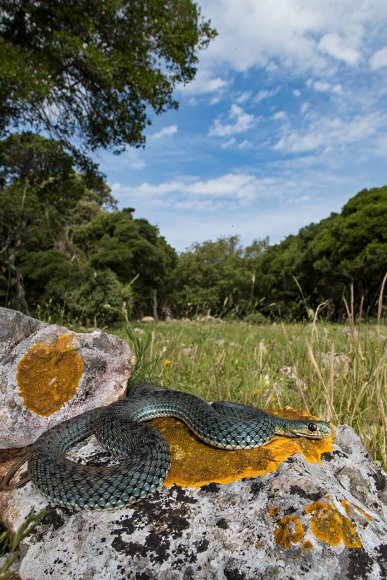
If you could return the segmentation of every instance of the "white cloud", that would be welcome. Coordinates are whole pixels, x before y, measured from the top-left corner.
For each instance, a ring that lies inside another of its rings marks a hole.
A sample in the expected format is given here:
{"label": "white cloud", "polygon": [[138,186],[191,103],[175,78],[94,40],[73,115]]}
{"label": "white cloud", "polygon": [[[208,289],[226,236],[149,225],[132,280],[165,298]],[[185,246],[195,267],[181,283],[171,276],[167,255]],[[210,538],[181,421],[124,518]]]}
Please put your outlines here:
{"label": "white cloud", "polygon": [[371,69],[376,70],[383,67],[387,67],[387,46],[375,52],[372,56],[370,60]]}
{"label": "white cloud", "polygon": [[285,120],[287,117],[287,115],[285,111],[279,111],[275,113],[272,118],[275,120]]}
{"label": "white cloud", "polygon": [[195,79],[190,83],[186,85],[180,85],[177,89],[187,95],[201,95],[211,93],[217,93],[223,91],[229,86],[230,82],[217,75],[214,76],[210,69],[204,68],[200,68],[197,73]]}
{"label": "white cloud", "polygon": [[357,64],[360,58],[360,52],[356,49],[349,46],[347,44],[343,38],[337,34],[333,33],[328,33],[323,36],[320,41],[318,46],[321,51],[328,54],[335,59],[343,61],[349,65],[353,65]]}
{"label": "white cloud", "polygon": [[221,144],[222,149],[226,149],[232,146],[236,143],[236,141],[235,137],[231,137],[230,139]]}
{"label": "white cloud", "polygon": [[[138,170],[145,168],[146,164],[144,160],[141,158],[140,153],[138,149],[131,148],[126,151],[120,157],[119,163],[121,164],[123,168],[128,168]],[[117,159],[116,156],[113,160]]]}
{"label": "white cloud", "polygon": [[288,199],[287,203],[290,204],[294,204],[306,202],[311,200],[311,196],[309,195],[303,195],[301,196]]}
{"label": "white cloud", "polygon": [[252,174],[238,173],[229,173],[215,178],[204,180],[193,180],[187,177],[161,183],[156,185],[145,182],[137,186],[127,186],[115,182],[111,187],[113,195],[122,202],[125,198],[129,198],[131,203],[141,202],[162,207],[168,206],[175,207],[190,204],[199,208],[203,207],[203,203],[207,202],[207,207],[213,203],[236,206],[240,205],[244,206],[252,204],[257,198],[264,197],[278,196],[284,191],[292,191],[292,183],[287,181],[285,186],[285,181],[281,178],[271,177],[259,178]]}
{"label": "white cloud", "polygon": [[278,142],[274,146],[274,150],[286,151],[292,153],[299,153],[307,151],[313,151],[322,148],[335,148],[341,146],[346,146],[365,139],[376,134],[379,128],[387,123],[387,117],[382,114],[372,113],[362,117],[358,116],[346,121],[340,118],[321,118],[314,122],[304,131],[292,130],[286,129]]}
{"label": "white cloud", "polygon": [[295,96],[297,98],[301,96],[301,91],[298,89],[294,89],[292,92],[293,96]]}
{"label": "white cloud", "polygon": [[178,129],[176,124],[168,126],[167,126],[163,128],[159,131],[150,136],[154,139],[159,139],[163,137],[170,136],[177,133]]}
{"label": "white cloud", "polygon": [[241,92],[236,95],[235,100],[238,104],[242,104],[249,100],[252,96],[252,92],[250,91],[243,91],[245,92]]}
{"label": "white cloud", "polygon": [[308,79],[306,83],[308,87],[308,88],[312,88],[318,92],[329,92],[337,94],[342,94],[343,90],[341,84],[334,84],[334,85],[328,82],[319,80],[315,81],[311,80],[313,79]]}
{"label": "white cloud", "polygon": [[268,99],[278,94],[279,90],[280,90],[278,86],[276,89],[270,90],[260,90],[257,95],[255,99],[258,102]]}
{"label": "white cloud", "polygon": [[218,136],[223,137],[245,132],[252,128],[255,123],[255,119],[254,115],[248,114],[237,104],[232,104],[228,117],[228,123],[223,124],[218,116],[209,132],[209,136]]}
{"label": "white cloud", "polygon": [[219,34],[201,56],[201,61],[207,66],[223,70],[225,65],[236,71],[246,71],[253,68],[260,68],[273,73],[282,73],[284,68],[296,75],[303,71],[333,74],[338,63],[352,66],[361,62],[370,48],[374,50],[383,36],[387,14],[387,2],[383,0],[315,0],[276,0],[274,8],[272,0],[240,0],[236,1],[224,0],[201,0],[202,13],[211,19]]}
{"label": "white cloud", "polygon": [[242,150],[246,150],[252,148],[253,146],[253,144],[248,140],[246,139],[239,143],[238,148]]}

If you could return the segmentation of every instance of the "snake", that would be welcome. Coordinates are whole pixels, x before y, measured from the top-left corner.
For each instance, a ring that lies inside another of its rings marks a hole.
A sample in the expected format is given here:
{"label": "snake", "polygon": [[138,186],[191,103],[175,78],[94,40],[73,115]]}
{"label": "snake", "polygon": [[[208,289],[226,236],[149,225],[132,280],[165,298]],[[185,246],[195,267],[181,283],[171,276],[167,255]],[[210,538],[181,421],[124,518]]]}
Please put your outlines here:
{"label": "snake", "polygon": [[[224,450],[249,449],[256,448],[268,442],[276,435],[317,439],[325,438],[331,435],[332,427],[328,421],[300,420],[283,419],[246,404],[221,401],[212,403],[190,393],[168,389],[153,382],[143,381],[134,384],[128,396],[109,405],[90,410],[54,426],[39,436],[33,445],[28,458],[28,474],[35,487],[54,504],[72,509],[102,509],[123,507],[150,495],[161,486],[171,466],[171,450],[159,430],[145,422],[153,418],[171,416],[182,420],[200,440],[209,445]],[[92,434],[112,455],[123,459],[119,464],[93,466],[76,463],[66,457],[66,452],[75,444]]]}

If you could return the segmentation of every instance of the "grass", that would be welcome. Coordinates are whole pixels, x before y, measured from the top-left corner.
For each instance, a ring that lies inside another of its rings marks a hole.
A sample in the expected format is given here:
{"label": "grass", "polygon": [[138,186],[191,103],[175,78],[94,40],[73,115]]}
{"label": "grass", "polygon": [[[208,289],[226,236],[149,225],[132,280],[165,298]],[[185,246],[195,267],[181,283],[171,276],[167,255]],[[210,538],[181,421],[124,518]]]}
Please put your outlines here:
{"label": "grass", "polygon": [[[147,348],[140,351],[137,361],[143,371],[149,365],[165,386],[191,392],[209,400],[232,400],[251,404],[264,409],[272,409],[287,406],[303,409],[319,417],[331,420],[337,425],[346,423],[352,426],[372,456],[387,466],[386,434],[387,338],[387,326],[373,324],[339,325],[320,323],[294,324],[251,325],[241,322],[219,322],[174,321],[146,324],[139,323],[130,326],[131,345],[135,347],[134,352],[138,353],[138,343],[147,344]],[[113,332],[122,338],[129,340],[124,327]]]}
{"label": "grass", "polygon": [[19,556],[19,545],[32,531],[35,527],[40,519],[46,514],[43,512],[34,516],[31,512],[14,534],[6,529],[1,520],[0,521],[0,556],[8,555],[5,561],[0,568],[0,580],[8,580],[8,578],[14,577],[16,573],[12,570],[12,566]]}

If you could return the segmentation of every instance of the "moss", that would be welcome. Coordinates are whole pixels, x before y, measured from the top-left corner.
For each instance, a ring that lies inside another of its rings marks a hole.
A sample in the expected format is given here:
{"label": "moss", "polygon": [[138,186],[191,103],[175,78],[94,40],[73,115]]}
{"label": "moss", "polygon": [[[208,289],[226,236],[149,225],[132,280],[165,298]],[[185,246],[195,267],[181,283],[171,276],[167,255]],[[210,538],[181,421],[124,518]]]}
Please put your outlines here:
{"label": "moss", "polygon": [[276,543],[280,545],[284,548],[290,548],[292,544],[298,543],[302,540],[304,536],[304,531],[300,519],[296,516],[289,515],[282,518],[278,523],[278,527],[274,533],[274,539]]}
{"label": "moss", "polygon": [[[289,438],[281,436],[273,438],[270,442],[256,449],[231,451],[218,449],[210,446],[199,440],[183,422],[173,418],[157,418],[150,422],[160,431],[168,442],[172,452],[172,467],[163,485],[169,486],[174,484],[184,487],[198,487],[212,482],[221,483],[229,483],[247,477],[260,476],[275,471],[286,458],[296,453],[301,453],[309,463],[321,462],[321,454],[333,450],[333,437],[321,440],[310,440],[303,438]],[[281,416],[292,418],[304,418],[309,416],[305,413],[289,410],[281,411]]]}
{"label": "moss", "polygon": [[327,502],[319,501],[305,507],[306,514],[313,514],[310,529],[316,538],[327,543],[332,546],[337,546],[342,540],[348,548],[362,548],[362,543],[357,533],[356,528],[349,518],[339,512],[335,506]]}
{"label": "moss", "polygon": [[67,334],[58,337],[54,343],[41,342],[33,345],[18,363],[16,379],[20,394],[26,408],[39,415],[47,417],[58,411],[61,407],[75,395],[82,376],[84,364],[81,356],[77,353],[73,344],[74,334]]}

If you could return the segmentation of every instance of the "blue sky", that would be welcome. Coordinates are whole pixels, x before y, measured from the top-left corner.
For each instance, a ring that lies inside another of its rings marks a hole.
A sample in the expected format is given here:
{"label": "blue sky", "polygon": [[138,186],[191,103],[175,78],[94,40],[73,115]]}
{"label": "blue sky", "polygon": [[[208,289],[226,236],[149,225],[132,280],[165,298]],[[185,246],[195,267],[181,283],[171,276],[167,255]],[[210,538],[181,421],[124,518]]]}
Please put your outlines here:
{"label": "blue sky", "polygon": [[135,207],[135,216],[148,219],[175,249],[182,251],[193,243],[234,234],[240,235],[243,244],[268,236],[273,244],[307,224],[318,221],[341,208],[347,200],[363,188],[378,187],[387,183],[387,0],[200,0],[202,15],[211,19],[219,34],[206,51],[200,53],[197,77],[190,85],[178,87],[176,94],[180,108],[155,118],[147,133],[147,143],[144,150],[131,149],[118,157],[108,153],[101,154],[98,160],[120,207]]}

